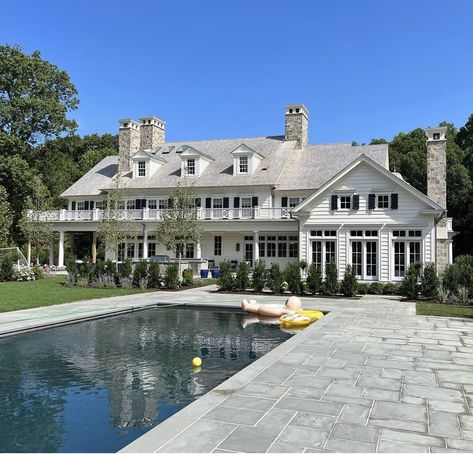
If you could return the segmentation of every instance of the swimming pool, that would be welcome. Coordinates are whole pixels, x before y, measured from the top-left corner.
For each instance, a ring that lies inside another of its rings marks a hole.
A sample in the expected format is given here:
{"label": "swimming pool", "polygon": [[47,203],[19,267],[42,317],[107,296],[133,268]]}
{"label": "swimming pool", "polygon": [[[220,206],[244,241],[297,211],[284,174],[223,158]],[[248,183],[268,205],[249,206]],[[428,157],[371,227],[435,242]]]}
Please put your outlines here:
{"label": "swimming pool", "polygon": [[[0,340],[0,452],[115,452],[169,417],[290,337],[276,326],[257,324],[242,327],[242,314],[221,309],[212,309],[177,307],[158,307],[138,312],[60,327]],[[191,363],[193,356],[200,356],[204,362],[200,372],[193,370]]]}

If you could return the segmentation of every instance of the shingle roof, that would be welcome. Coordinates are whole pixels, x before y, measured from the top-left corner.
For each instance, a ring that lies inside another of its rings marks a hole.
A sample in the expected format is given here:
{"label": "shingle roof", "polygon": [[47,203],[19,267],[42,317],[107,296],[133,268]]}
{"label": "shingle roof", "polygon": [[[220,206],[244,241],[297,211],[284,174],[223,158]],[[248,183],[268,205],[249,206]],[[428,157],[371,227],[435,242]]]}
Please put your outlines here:
{"label": "shingle roof", "polygon": [[[295,141],[285,141],[283,136],[247,138],[201,141],[165,143],[176,148],[162,156],[167,161],[149,178],[129,179],[127,186],[132,189],[165,189],[174,188],[181,180],[181,163],[180,154],[175,152],[181,145],[188,145],[213,158],[201,176],[189,178],[198,187],[276,185],[279,190],[317,189],[363,153],[382,166],[387,167],[388,159],[388,145],[354,146],[348,143],[325,145],[308,145],[300,150],[295,150]],[[117,172],[118,156],[108,156],[76,182],[61,195],[65,197],[101,194],[101,190],[111,188],[112,178]],[[244,143],[263,157],[253,175],[233,175],[233,156],[231,152]],[[161,157],[161,149],[155,155]]]}
{"label": "shingle roof", "polygon": [[308,145],[302,149],[294,150],[287,162],[285,167],[277,183],[277,188],[281,190],[316,189],[320,187],[344,168],[363,154],[367,156],[382,166],[388,168],[388,144],[358,146],[354,146],[350,143],[334,144]]}

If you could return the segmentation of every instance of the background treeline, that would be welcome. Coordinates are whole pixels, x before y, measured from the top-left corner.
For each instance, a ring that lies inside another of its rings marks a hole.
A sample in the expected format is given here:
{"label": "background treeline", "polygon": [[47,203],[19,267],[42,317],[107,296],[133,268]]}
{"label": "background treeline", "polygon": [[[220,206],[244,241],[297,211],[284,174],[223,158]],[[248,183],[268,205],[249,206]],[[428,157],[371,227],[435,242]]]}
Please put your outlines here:
{"label": "background treeline", "polygon": [[[19,46],[0,46],[0,246],[23,244],[25,240],[24,232],[21,228],[21,218],[26,208],[64,208],[66,203],[58,196],[70,185],[107,155],[118,154],[118,136],[109,134],[100,135],[94,134],[81,137],[76,134],[77,124],[68,118],[68,114],[77,108],[79,101],[77,91],[67,73],[41,57],[40,53],[25,54]],[[447,158],[448,213],[454,220],[454,229],[459,232],[454,241],[454,255],[473,253],[473,113],[464,126],[457,129],[452,123],[441,123],[448,127]],[[422,192],[426,193],[426,148],[424,131],[420,128],[407,133],[398,133],[390,143],[390,167],[403,175],[404,179]],[[388,142],[384,139],[372,139],[371,144]]]}

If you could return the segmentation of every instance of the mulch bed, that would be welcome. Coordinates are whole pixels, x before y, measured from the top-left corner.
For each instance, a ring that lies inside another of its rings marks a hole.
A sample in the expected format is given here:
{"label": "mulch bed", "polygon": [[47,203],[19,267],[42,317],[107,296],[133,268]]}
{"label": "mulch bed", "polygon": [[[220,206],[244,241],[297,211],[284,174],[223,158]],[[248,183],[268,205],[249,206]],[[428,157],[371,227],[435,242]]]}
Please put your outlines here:
{"label": "mulch bed", "polygon": [[261,291],[263,292],[257,292],[248,290],[242,291],[217,290],[216,290],[211,293],[230,294],[242,295],[261,296],[259,295],[268,296],[283,296],[281,297],[297,296],[306,298],[323,299],[338,299],[342,298],[345,299],[358,300],[362,298],[361,296],[350,297],[346,297],[342,295],[318,295],[310,294],[294,295],[290,293],[279,293],[267,292]]}

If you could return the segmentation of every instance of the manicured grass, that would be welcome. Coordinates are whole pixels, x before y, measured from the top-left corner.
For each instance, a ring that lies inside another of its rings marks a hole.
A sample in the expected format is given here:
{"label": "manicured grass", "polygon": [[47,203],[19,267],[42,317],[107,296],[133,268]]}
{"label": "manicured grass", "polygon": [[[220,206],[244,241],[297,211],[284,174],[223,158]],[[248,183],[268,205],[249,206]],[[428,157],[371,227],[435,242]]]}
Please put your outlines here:
{"label": "manicured grass", "polygon": [[104,289],[73,287],[66,287],[62,285],[65,279],[64,277],[52,277],[30,282],[4,282],[0,283],[0,312],[4,312],[37,307],[54,305],[63,303],[107,297],[128,295],[144,292],[139,289]]}
{"label": "manicured grass", "polygon": [[419,315],[442,316],[449,317],[456,317],[473,318],[473,306],[465,306],[451,305],[434,303],[416,302],[416,314]]}

